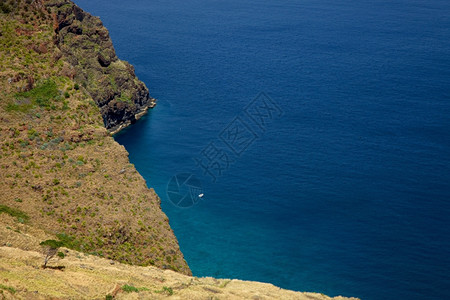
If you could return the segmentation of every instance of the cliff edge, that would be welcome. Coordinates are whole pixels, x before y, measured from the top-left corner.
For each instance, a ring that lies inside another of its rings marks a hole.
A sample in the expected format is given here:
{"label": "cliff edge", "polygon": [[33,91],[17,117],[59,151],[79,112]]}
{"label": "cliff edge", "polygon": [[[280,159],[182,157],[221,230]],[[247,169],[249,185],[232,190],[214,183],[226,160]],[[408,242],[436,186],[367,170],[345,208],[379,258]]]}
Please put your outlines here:
{"label": "cliff edge", "polygon": [[[217,279],[209,277],[203,278],[189,276],[170,270],[165,270],[151,266],[143,267],[124,264],[64,248],[58,250],[65,255],[57,256],[50,260],[46,269],[42,268],[45,255],[41,251],[38,242],[50,237],[45,232],[24,224],[18,224],[11,216],[6,216],[6,223],[12,230],[0,226],[0,245],[4,242],[13,243],[17,248],[5,246],[0,246],[0,299],[167,299],[258,299],[309,300],[358,300],[357,298],[331,297],[322,294],[305,292],[297,292],[279,288],[271,284],[232,279]],[[19,249],[27,246],[28,250]]]}
{"label": "cliff edge", "polygon": [[[130,122],[151,103],[147,89],[131,72],[132,67],[116,58],[107,32],[98,20],[81,11],[73,3],[66,1],[23,0],[0,2],[0,139],[0,225],[5,213],[21,215],[17,222],[26,223],[43,230],[73,249],[126,263],[138,265],[151,265],[191,275],[166,216],[161,210],[160,200],[154,191],[148,188],[145,181],[129,161],[127,151],[112,138],[107,131]],[[84,34],[73,35],[69,30],[75,31],[75,24],[83,29]],[[117,98],[129,93],[132,100],[120,102]],[[100,54],[110,62],[109,66],[101,66]],[[68,40],[72,40],[71,47],[67,47]]]}

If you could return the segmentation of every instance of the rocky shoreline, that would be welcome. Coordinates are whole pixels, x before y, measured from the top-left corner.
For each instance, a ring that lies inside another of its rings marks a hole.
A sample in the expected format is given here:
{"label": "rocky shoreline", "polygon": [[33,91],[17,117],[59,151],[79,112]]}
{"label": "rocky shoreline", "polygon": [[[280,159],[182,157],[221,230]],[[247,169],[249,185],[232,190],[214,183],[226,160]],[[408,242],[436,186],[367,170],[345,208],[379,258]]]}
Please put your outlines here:
{"label": "rocky shoreline", "polygon": [[118,125],[112,128],[108,129],[108,131],[110,135],[114,135],[116,134],[125,128],[133,124],[142,117],[146,114],[147,114],[148,110],[156,106],[156,99],[151,98],[154,100],[147,106],[147,107],[143,109],[132,118],[124,121]]}

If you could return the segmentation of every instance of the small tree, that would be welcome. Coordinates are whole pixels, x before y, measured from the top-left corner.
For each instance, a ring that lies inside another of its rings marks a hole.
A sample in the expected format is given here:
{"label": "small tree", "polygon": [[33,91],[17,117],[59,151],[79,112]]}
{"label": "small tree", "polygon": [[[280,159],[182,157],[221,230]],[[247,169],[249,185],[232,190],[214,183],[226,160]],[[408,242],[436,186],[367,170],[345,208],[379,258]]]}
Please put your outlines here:
{"label": "small tree", "polygon": [[47,264],[58,252],[59,247],[63,246],[63,244],[61,241],[51,240],[47,240],[40,243],[40,246],[42,246],[44,250],[43,252],[45,256],[43,268],[47,268]]}

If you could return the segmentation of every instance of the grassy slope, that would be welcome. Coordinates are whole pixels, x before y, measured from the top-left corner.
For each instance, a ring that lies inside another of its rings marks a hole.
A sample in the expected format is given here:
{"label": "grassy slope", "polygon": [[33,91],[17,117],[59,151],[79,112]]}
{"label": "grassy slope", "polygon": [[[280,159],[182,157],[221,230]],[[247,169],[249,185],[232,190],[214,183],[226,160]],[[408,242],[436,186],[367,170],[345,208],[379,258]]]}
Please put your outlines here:
{"label": "grassy slope", "polygon": [[[179,249],[176,239],[160,206],[159,199],[152,189],[148,189],[145,182],[128,160],[126,150],[110,137],[104,127],[98,107],[82,86],[74,83],[71,66],[66,62],[53,42],[53,17],[38,0],[29,5],[24,1],[9,1],[10,14],[0,13],[0,204],[23,211],[29,216],[28,223],[54,236],[62,233],[75,239],[71,244],[79,250],[99,255],[127,263],[157,266],[176,270],[189,275],[190,271]],[[0,226],[4,219],[1,213]],[[22,218],[16,222],[26,222]]]}
{"label": "grassy slope", "polygon": [[4,221],[9,228],[0,227],[0,243],[8,240],[18,246],[28,247],[28,251],[21,250],[11,247],[0,247],[0,299],[106,299],[106,295],[114,296],[114,299],[159,299],[163,298],[178,299],[277,299],[318,300],[358,300],[354,298],[335,297],[331,298],[320,294],[295,292],[281,289],[270,284],[235,280],[190,277],[170,270],[164,270],[153,267],[141,267],[122,264],[94,256],[62,248],[58,249],[66,254],[64,258],[54,258],[48,264],[53,267],[64,267],[63,271],[49,268],[41,269],[44,256],[40,251],[39,241],[50,237],[47,233],[28,225],[19,223],[12,217],[7,216]]}

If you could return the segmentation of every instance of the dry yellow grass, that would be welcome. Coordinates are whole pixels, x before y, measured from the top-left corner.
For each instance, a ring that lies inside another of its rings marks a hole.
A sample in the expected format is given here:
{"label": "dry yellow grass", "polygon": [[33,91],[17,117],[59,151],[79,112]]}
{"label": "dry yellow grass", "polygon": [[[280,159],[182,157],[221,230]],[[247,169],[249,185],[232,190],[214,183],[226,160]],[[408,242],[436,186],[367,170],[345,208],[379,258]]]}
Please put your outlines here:
{"label": "dry yellow grass", "polygon": [[[153,267],[142,267],[126,265],[93,256],[90,256],[70,250],[66,250],[66,257],[52,263],[54,265],[65,266],[64,270],[46,269],[41,269],[43,255],[37,252],[7,247],[0,247],[0,285],[11,288],[16,292],[13,292],[4,289],[0,294],[7,299],[105,299],[107,295],[114,296],[114,299],[259,299],[273,299],[324,300],[334,299],[338,300],[351,299],[356,300],[356,298],[335,297],[331,298],[321,294],[313,293],[302,293],[281,289],[270,284],[237,280],[192,277],[168,270],[163,270]],[[133,290],[128,292],[126,286]]]}
{"label": "dry yellow grass", "polygon": [[[8,245],[0,247],[0,299],[105,299],[107,295],[113,295],[115,299],[262,299],[335,300],[356,300],[356,298],[335,297],[331,298],[321,294],[313,293],[302,293],[281,289],[270,284],[237,280],[192,277],[168,270],[164,270],[154,267],[145,267],[133,266],[63,248],[58,249],[66,255],[63,259],[59,258],[52,259],[48,265],[53,267],[60,266],[64,267],[63,271],[49,268],[42,269],[44,255],[39,242],[53,237],[43,231],[29,225],[17,223],[13,217],[5,216],[1,219],[6,227],[0,226],[0,245]],[[128,286],[137,290],[133,292],[125,292],[123,286]]]}

